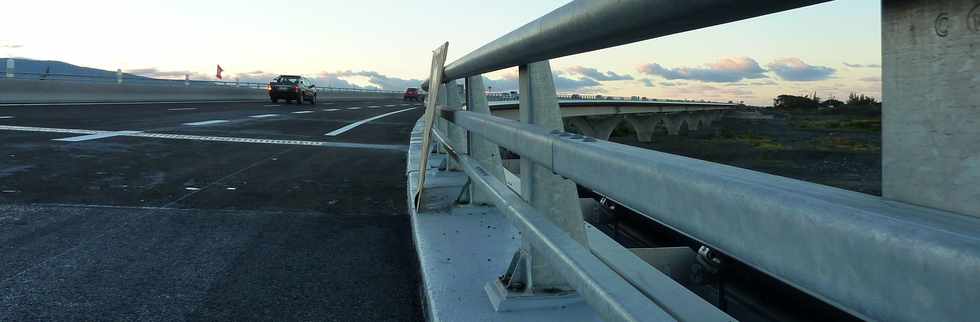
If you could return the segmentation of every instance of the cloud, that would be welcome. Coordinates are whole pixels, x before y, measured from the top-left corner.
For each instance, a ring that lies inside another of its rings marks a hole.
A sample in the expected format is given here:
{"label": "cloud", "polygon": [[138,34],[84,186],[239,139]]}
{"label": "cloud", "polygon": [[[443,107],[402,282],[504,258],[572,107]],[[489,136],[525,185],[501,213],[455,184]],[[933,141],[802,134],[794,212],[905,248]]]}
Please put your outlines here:
{"label": "cloud", "polygon": [[354,77],[358,76],[367,78],[368,82],[379,88],[387,90],[403,90],[410,87],[417,87],[424,81],[419,79],[406,79],[389,76],[373,71],[359,71],[355,72],[350,70],[336,73],[337,77]]}
{"label": "cloud", "polygon": [[711,82],[726,83],[737,82],[746,79],[755,79],[768,78],[765,74],[766,70],[761,67],[754,59],[746,57],[737,57],[733,58],[725,58],[713,63],[708,63],[701,67],[689,67],[667,68],[655,63],[640,66],[638,70],[643,74],[660,76],[668,80],[693,80],[705,82]]}
{"label": "cloud", "polygon": [[17,44],[12,44],[8,45],[0,45],[0,48],[4,48],[13,49],[21,48],[24,46]]}
{"label": "cloud", "polygon": [[[595,80],[590,78],[583,78],[579,79],[563,76],[555,72],[554,77],[555,84],[557,92],[569,92],[586,94],[587,93],[603,93],[602,84]],[[519,91],[519,84],[518,75],[515,73],[508,73],[497,79],[491,79],[484,76],[484,85],[491,87],[493,92],[498,92]]]}
{"label": "cloud", "polygon": [[653,80],[649,78],[645,78],[640,80],[640,82],[642,82],[645,87],[656,87]]}
{"label": "cloud", "polygon": [[728,100],[736,98],[743,99],[755,97],[753,91],[741,88],[725,87],[719,87],[703,84],[694,84],[689,86],[677,86],[668,90],[667,94],[674,97],[680,97],[690,99],[723,99]]}
{"label": "cloud", "polygon": [[876,76],[872,76],[870,77],[864,77],[859,79],[859,81],[868,82],[880,82],[882,81],[881,77]]}
{"label": "cloud", "polygon": [[843,65],[847,67],[854,68],[880,68],[883,67],[879,64],[851,64],[843,61]]}
{"label": "cloud", "polygon": [[775,61],[767,65],[770,70],[784,80],[791,81],[816,81],[825,80],[831,77],[837,71],[829,67],[809,65],[798,58],[783,58]]}
{"label": "cloud", "polygon": [[662,86],[666,87],[670,87],[681,86],[685,85],[685,83],[681,82],[660,82],[659,84]]}
{"label": "cloud", "polygon": [[603,73],[594,68],[585,67],[581,66],[576,66],[567,69],[567,72],[574,75],[580,75],[584,77],[589,78],[596,81],[614,81],[633,80],[634,78],[629,75],[623,75],[610,71]]}

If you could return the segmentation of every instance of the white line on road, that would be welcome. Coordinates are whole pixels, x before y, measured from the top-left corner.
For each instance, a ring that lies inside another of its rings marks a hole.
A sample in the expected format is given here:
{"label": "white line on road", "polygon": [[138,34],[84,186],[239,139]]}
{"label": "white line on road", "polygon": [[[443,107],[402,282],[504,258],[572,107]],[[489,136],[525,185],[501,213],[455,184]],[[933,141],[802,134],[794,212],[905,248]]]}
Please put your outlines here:
{"label": "white line on road", "polygon": [[196,110],[199,108],[175,108],[171,109],[168,109],[168,111],[183,111]]}
{"label": "white line on road", "polygon": [[356,122],[335,130],[324,135],[329,136],[337,136],[355,128],[366,123],[382,118],[399,113],[415,109],[413,108],[409,108],[401,110],[380,115]]}
{"label": "white line on road", "polygon": [[257,102],[254,100],[226,100],[224,101],[171,101],[149,102],[110,102],[88,103],[10,103],[0,104],[0,107],[13,107],[36,106],[87,106],[110,105],[144,105],[167,104],[194,104],[217,103],[244,103]]}
{"label": "white line on road", "polygon": [[347,110],[359,110],[363,108],[360,107],[349,107],[351,108],[347,108]]}
{"label": "white line on road", "polygon": [[126,136],[141,133],[140,131],[107,131],[101,133],[91,134],[80,136],[72,137],[57,139],[53,139],[54,141],[73,142],[87,141],[118,136]]}
{"label": "white line on road", "polygon": [[368,106],[368,108],[378,108],[381,106]]}
{"label": "white line on road", "polygon": [[329,112],[333,112],[341,110],[339,109],[325,109],[322,111]]}
{"label": "white line on road", "polygon": [[385,107],[394,107],[398,105],[396,105],[385,105]]}
{"label": "white line on road", "polygon": [[15,117],[13,116],[0,116],[0,119],[12,119]]}
{"label": "white line on road", "polygon": [[211,120],[209,121],[205,121],[189,123],[185,123],[182,125],[195,126],[200,126],[216,124],[225,123],[230,122],[227,120]]}
{"label": "white line on road", "polygon": [[310,110],[306,110],[304,111],[297,111],[291,113],[293,114],[307,114],[315,112]]}
{"label": "white line on road", "polygon": [[277,114],[264,114],[260,115],[256,115],[250,116],[248,117],[255,118],[266,118],[280,116]]}
{"label": "white line on road", "polygon": [[88,134],[86,136],[90,137],[98,135],[104,137],[117,136],[151,138],[164,139],[205,141],[260,144],[292,145],[325,147],[332,148],[345,148],[402,151],[408,150],[406,145],[368,144],[340,142],[309,141],[291,140],[263,139],[252,138],[230,137],[202,136],[158,133],[146,133],[138,131],[105,131],[73,129],[50,128],[15,126],[4,126],[0,125],[0,130],[33,132]]}

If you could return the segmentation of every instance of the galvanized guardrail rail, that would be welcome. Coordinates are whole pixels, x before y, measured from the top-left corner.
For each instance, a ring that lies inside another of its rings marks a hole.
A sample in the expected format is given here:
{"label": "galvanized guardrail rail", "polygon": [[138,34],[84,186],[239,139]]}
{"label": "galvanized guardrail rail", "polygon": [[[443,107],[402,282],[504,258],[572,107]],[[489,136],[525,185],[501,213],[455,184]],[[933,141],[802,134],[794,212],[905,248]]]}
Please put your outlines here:
{"label": "galvanized guardrail rail", "polygon": [[[435,133],[438,149],[452,158],[447,170],[464,171],[470,179],[471,200],[495,204],[523,233],[525,244],[500,282],[513,292],[538,293],[532,274],[546,281],[562,280],[568,285],[550,284],[545,287],[574,289],[607,321],[671,320],[698,321],[724,318],[693,302],[673,303],[631,277],[628,271],[644,268],[611,267],[585,245],[581,214],[564,204],[574,199],[571,181],[596,191],[702,243],[858,317],[875,321],[962,321],[980,318],[980,223],[976,218],[820,185],[593,139],[564,132],[557,111],[557,96],[548,59],[615,46],[824,2],[820,0],[692,1],[652,0],[578,0],[570,3],[444,66],[438,58],[433,60],[432,88],[427,106],[425,134]],[[490,116],[481,74],[519,65],[521,123]],[[497,147],[502,147],[521,156],[521,187],[519,194],[505,186]],[[456,81],[465,78],[465,93],[457,93]],[[430,146],[424,143],[421,158],[428,158]],[[420,179],[425,180],[426,163],[423,159]]]}

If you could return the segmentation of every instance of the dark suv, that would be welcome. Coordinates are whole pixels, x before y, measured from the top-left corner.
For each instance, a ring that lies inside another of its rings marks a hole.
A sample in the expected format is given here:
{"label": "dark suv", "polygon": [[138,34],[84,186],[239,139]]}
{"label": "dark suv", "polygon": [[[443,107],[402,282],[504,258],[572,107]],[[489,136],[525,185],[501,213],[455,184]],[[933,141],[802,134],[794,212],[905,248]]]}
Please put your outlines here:
{"label": "dark suv", "polygon": [[311,80],[301,76],[289,75],[281,75],[273,80],[267,87],[271,102],[277,103],[281,99],[291,102],[296,102],[296,104],[301,104],[305,101],[311,104],[316,104],[317,93],[316,89]]}

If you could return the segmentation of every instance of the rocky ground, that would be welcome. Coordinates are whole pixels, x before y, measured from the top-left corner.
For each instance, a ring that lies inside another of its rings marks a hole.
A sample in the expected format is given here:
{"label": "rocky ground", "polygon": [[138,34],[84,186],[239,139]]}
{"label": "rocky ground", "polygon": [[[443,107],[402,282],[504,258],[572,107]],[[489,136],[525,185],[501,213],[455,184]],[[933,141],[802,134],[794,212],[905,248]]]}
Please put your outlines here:
{"label": "rocky ground", "polygon": [[773,119],[746,119],[726,118],[713,124],[711,128],[698,131],[689,131],[679,136],[667,136],[665,132],[658,134],[651,143],[639,143],[629,126],[621,126],[613,135],[612,141],[739,167],[875,195],[881,195],[881,151],[880,110],[865,108],[846,108],[830,111],[760,111]]}

